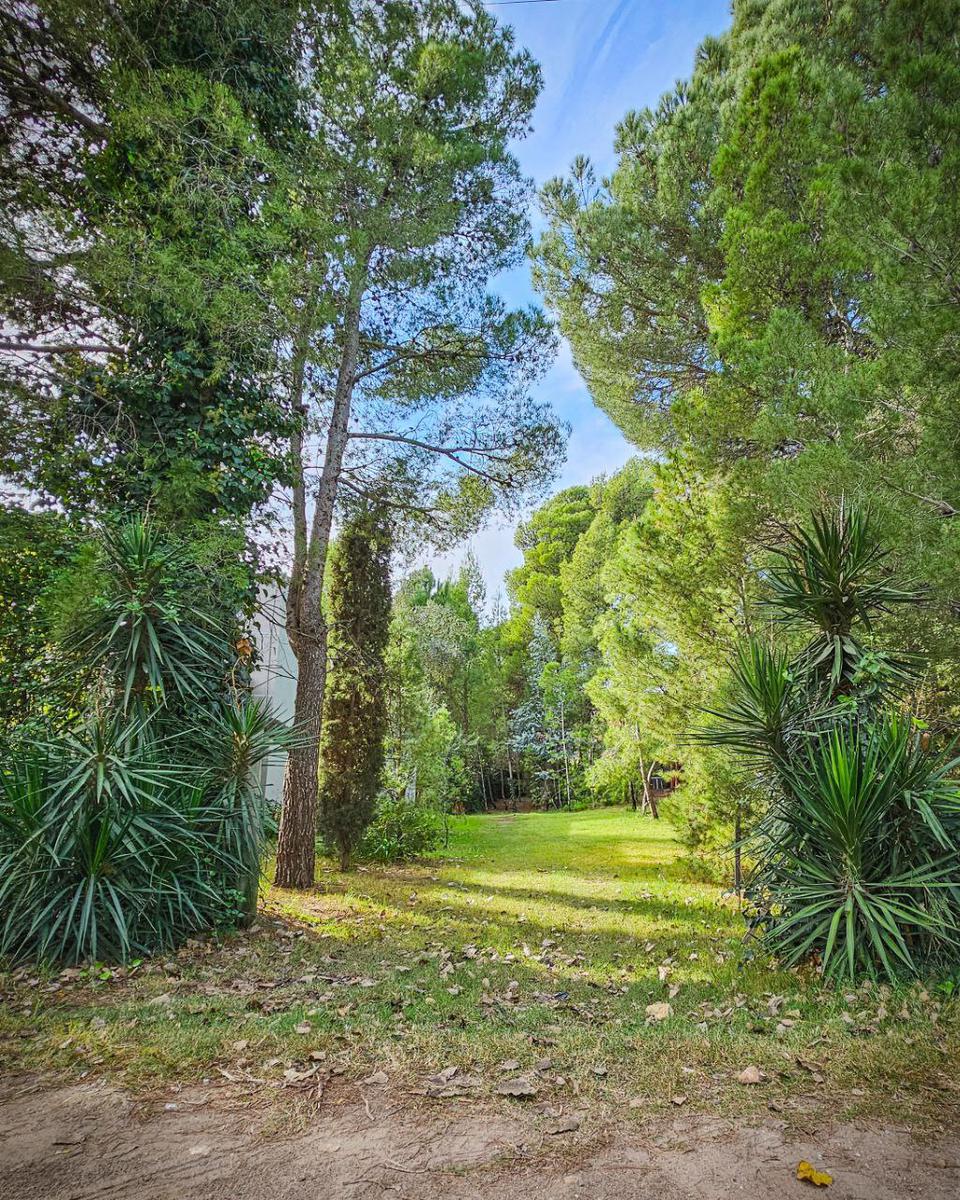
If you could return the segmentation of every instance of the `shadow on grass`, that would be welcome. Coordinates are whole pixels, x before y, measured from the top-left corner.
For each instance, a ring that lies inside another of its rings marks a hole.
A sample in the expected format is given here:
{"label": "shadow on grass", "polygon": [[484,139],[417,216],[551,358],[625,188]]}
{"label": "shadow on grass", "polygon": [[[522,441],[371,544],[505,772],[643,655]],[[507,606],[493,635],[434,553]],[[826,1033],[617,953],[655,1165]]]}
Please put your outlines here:
{"label": "shadow on grass", "polygon": [[[540,949],[539,943],[548,935],[559,944],[556,954],[583,956],[585,967],[611,962],[615,954],[623,961],[651,958],[645,947],[653,939],[660,957],[672,943],[680,950],[704,950],[737,937],[738,930],[727,914],[653,900],[594,905],[578,896],[550,894],[548,911],[544,912],[542,896],[517,888],[480,889],[476,891],[532,905],[524,914],[447,901],[405,906],[379,895],[365,898],[372,908],[337,928],[342,914],[325,914],[322,902],[282,903],[284,914],[314,927],[330,926],[326,936],[341,941],[343,954],[359,944],[373,946],[381,953],[389,941],[401,956],[416,955],[427,945],[440,944],[453,948],[470,944],[493,947],[501,953],[517,950],[526,942]],[[604,909],[627,917],[627,922],[603,921]],[[642,928],[631,928],[630,917],[642,921]]]}
{"label": "shadow on grass", "polygon": [[485,897],[499,897],[531,904],[593,912],[621,913],[641,919],[661,920],[667,917],[689,923],[697,923],[715,915],[727,915],[727,911],[719,906],[705,902],[686,904],[676,900],[661,899],[652,894],[634,898],[590,897],[566,890],[547,888],[542,890],[499,884],[460,883],[446,886],[458,893],[470,893]]}

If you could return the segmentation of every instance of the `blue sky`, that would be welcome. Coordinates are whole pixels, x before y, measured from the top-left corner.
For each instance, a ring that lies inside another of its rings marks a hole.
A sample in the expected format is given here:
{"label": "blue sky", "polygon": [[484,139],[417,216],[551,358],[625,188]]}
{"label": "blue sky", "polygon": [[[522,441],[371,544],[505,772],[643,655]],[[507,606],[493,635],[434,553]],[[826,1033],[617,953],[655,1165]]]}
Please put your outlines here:
{"label": "blue sky", "polygon": [[[564,174],[576,154],[587,154],[601,174],[612,168],[615,125],[628,110],[655,104],[660,95],[691,72],[695,48],[706,35],[719,33],[729,25],[729,0],[546,0],[487,5],[502,23],[512,25],[519,43],[529,49],[542,66],[544,84],[535,115],[533,133],[515,147],[522,167],[538,186],[553,176]],[[595,406],[574,367],[567,345],[562,345],[557,361],[537,390],[572,427],[567,460],[556,485],[557,490],[616,470],[630,457],[631,449],[614,425]],[[522,558],[513,544],[513,526],[494,521],[471,541],[484,573],[490,600],[502,589],[503,572]],[[525,267],[498,281],[497,290],[513,305],[538,302]],[[445,574],[463,558],[463,549],[434,561],[435,570]]]}

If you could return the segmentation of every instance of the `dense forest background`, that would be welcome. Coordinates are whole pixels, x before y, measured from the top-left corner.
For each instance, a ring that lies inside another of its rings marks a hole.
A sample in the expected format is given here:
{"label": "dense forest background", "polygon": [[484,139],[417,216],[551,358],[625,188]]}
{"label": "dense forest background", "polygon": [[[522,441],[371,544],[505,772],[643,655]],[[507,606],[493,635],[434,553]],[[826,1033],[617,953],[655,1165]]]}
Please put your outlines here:
{"label": "dense forest background", "polygon": [[[929,669],[917,693],[903,702],[941,731],[954,727],[957,701],[958,431],[958,69],[954,5],[911,3],[736,3],[731,31],[700,46],[693,75],[652,109],[627,115],[617,131],[617,168],[602,181],[584,160],[545,188],[540,201],[547,227],[533,250],[535,277],[596,400],[643,453],[617,475],[554,497],[520,527],[524,563],[507,581],[511,608],[471,641],[465,632],[444,700],[461,734],[483,740],[497,781],[514,757],[545,802],[621,797],[652,762],[683,763],[683,786],[670,802],[691,843],[706,851],[727,841],[737,812],[749,813],[754,784],[728,753],[696,744],[690,733],[728,694],[733,647],[742,635],[772,626],[757,600],[766,568],[792,524],[825,504],[867,505],[903,576],[924,585],[926,604],[878,622],[873,635],[921,654]],[[453,588],[464,614],[470,571]]]}

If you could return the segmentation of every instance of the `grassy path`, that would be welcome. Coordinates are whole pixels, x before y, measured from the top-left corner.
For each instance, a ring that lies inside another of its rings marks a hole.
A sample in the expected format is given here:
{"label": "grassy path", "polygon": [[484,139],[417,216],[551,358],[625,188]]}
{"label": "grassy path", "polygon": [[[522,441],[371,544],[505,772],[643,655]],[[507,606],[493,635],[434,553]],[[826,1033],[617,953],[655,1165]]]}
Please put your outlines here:
{"label": "grassy path", "polygon": [[[779,972],[743,949],[741,916],[716,887],[689,880],[668,825],[623,810],[456,818],[447,852],[434,863],[360,870],[346,877],[324,868],[319,889],[308,895],[270,891],[259,927],[246,933],[192,944],[164,964],[147,964],[131,972],[97,971],[46,976],[22,970],[0,977],[5,1002],[0,1020],[0,1062],[6,1071],[52,1069],[67,1077],[105,1076],[138,1087],[222,1076],[251,1086],[308,1089],[328,1078],[386,1078],[407,1090],[450,1098],[497,1098],[504,1081],[517,1081],[541,1102],[581,1104],[641,1118],[681,1107],[724,1113],[829,1111],[832,1117],[891,1110],[925,1125],[958,1108],[960,1025],[957,1004],[917,986],[898,992],[871,984],[850,993],[822,988],[813,972]],[[764,1081],[749,1087],[736,1078],[747,1066],[759,1067]]]}

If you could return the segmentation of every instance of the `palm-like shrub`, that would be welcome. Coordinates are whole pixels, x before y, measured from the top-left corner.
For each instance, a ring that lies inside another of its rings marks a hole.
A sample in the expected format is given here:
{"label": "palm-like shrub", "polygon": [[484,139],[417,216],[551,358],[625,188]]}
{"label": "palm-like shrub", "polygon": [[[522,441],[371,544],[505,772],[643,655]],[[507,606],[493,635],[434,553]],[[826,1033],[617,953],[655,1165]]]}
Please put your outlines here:
{"label": "palm-like shrub", "polygon": [[0,765],[0,955],[60,961],[121,960],[170,948],[191,933],[238,921],[256,905],[264,824],[258,773],[264,759],[289,743],[289,734],[262,703],[227,685],[235,665],[229,655],[230,638],[207,613],[176,596],[176,578],[187,595],[192,563],[182,547],[168,542],[149,522],[137,520],[104,536],[96,554],[102,571],[97,590],[69,627],[73,632],[62,652],[75,678],[87,680],[81,714],[66,722],[60,713],[45,741],[9,736]]}
{"label": "palm-like shrub", "polygon": [[132,954],[148,954],[176,943],[190,933],[228,920],[237,907],[236,899],[220,887],[226,862],[217,862],[215,843],[203,834],[204,789],[178,776],[152,741],[141,738],[135,749],[128,729],[96,729],[78,733],[40,748],[25,748],[4,775],[0,850],[0,950],[4,955],[73,962],[88,959],[125,959]]}
{"label": "palm-like shrub", "polygon": [[260,870],[266,829],[270,820],[259,775],[261,764],[279,752],[287,750],[296,743],[292,731],[278,722],[265,700],[233,697],[213,707],[198,730],[202,741],[197,749],[200,760],[206,763],[205,779],[212,795],[210,811],[217,855],[224,864],[230,864],[236,878],[235,889],[242,896],[244,916],[251,917],[256,908]]}
{"label": "palm-like shrub", "polygon": [[702,739],[738,753],[752,763],[770,798],[768,810],[750,839],[755,866],[747,886],[755,923],[771,949],[791,963],[817,955],[827,976],[917,974],[960,956],[960,788],[953,777],[958,762],[931,748],[918,725],[897,711],[897,701],[920,667],[914,658],[873,650],[863,640],[879,617],[922,598],[916,590],[894,583],[867,513],[841,512],[814,518],[811,532],[793,532],[774,569],[765,575],[770,592],[765,602],[778,623],[809,631],[807,643],[793,656],[771,642],[750,640],[741,648],[734,666],[732,697]]}
{"label": "palm-like shrub", "polygon": [[118,689],[117,704],[125,710],[133,703],[162,703],[171,695],[187,699],[201,696],[220,683],[224,664],[230,656],[226,635],[214,616],[202,608],[191,593],[191,578],[198,570],[186,544],[166,537],[154,522],[141,516],[102,530],[95,544],[90,564],[97,574],[98,591],[70,615],[61,635],[64,660],[84,686],[101,673]]}

